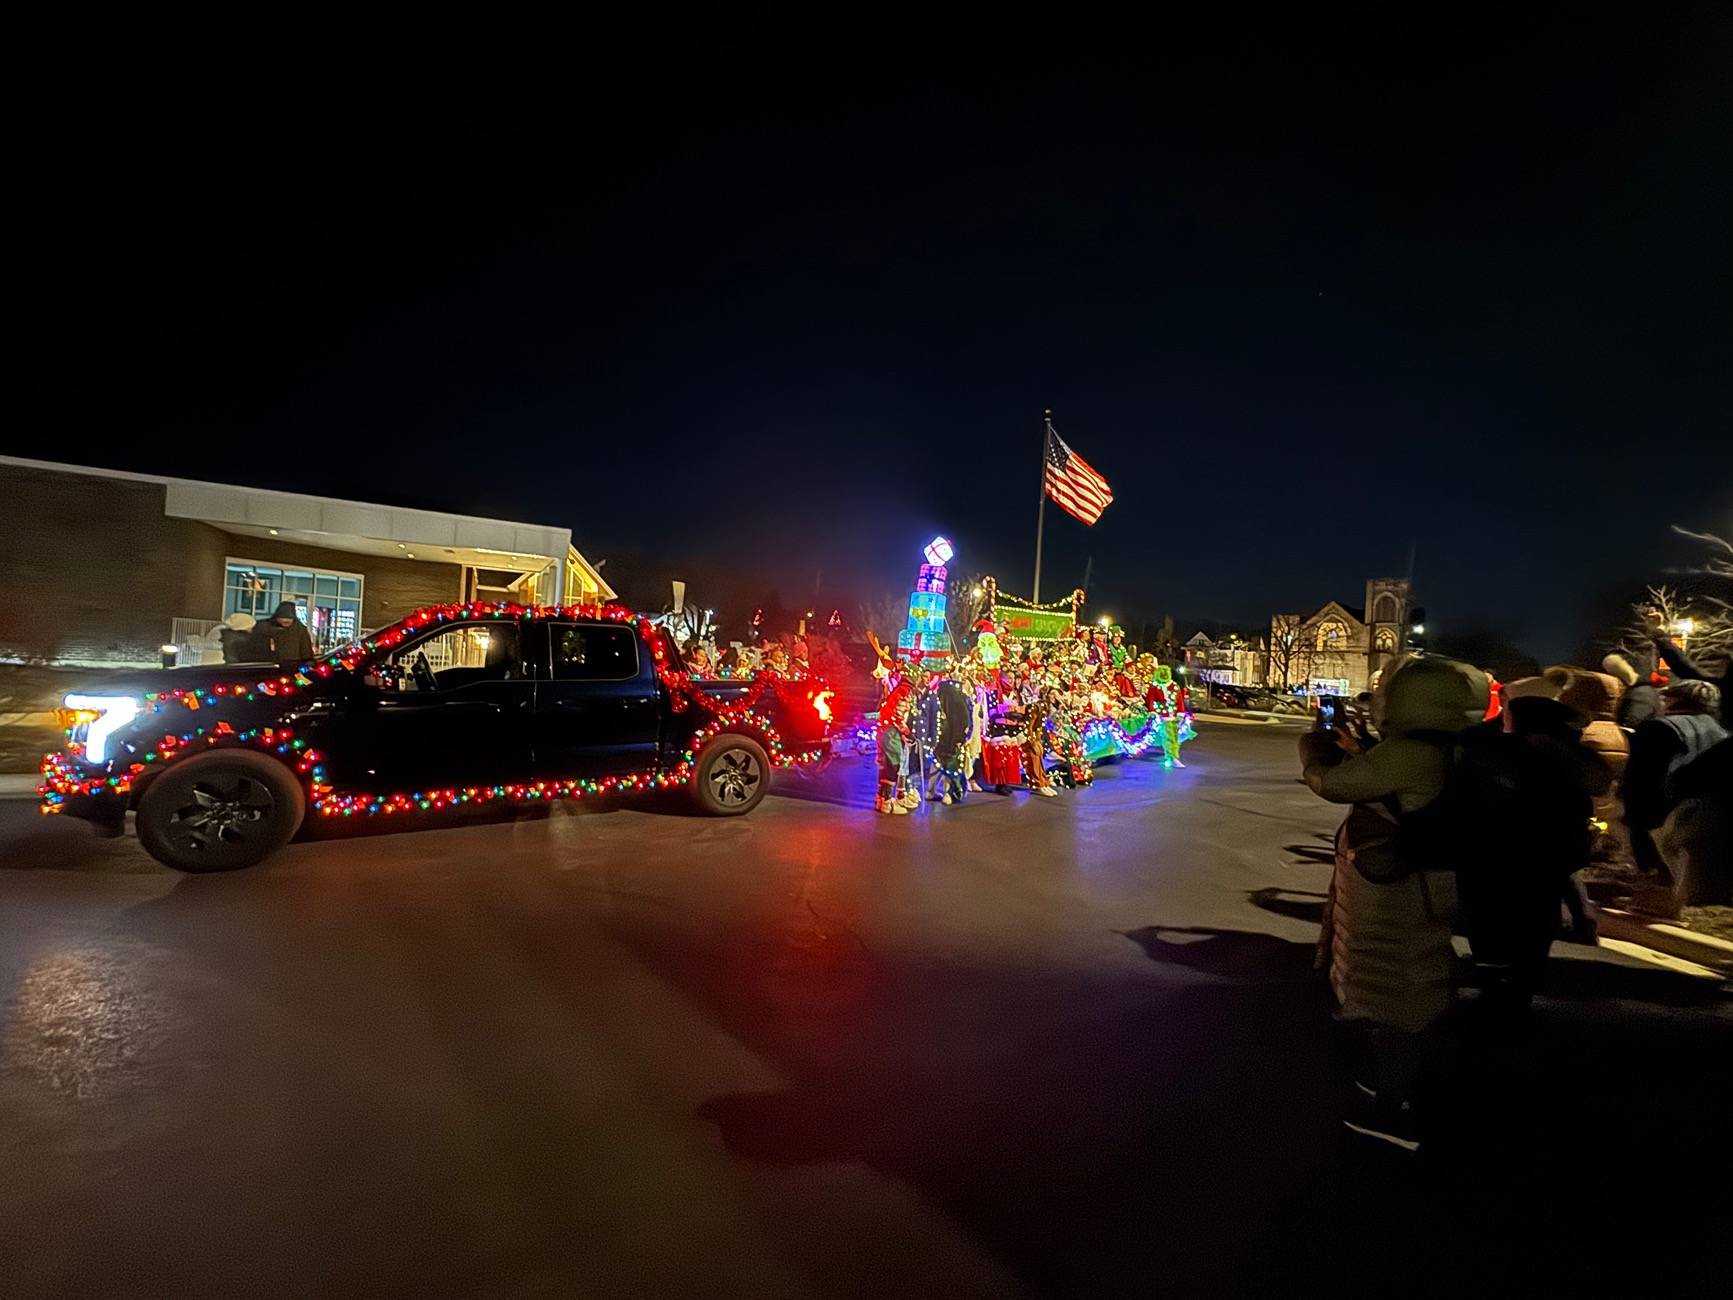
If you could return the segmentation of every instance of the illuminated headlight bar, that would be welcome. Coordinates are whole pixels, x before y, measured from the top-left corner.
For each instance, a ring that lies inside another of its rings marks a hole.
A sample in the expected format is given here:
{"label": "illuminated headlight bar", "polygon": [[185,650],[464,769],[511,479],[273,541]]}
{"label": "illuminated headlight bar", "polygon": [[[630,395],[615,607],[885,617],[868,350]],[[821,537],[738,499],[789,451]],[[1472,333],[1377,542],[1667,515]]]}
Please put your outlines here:
{"label": "illuminated headlight bar", "polygon": [[131,721],[141,709],[141,702],[136,697],[86,694],[65,695],[63,719],[67,719],[70,739],[79,740],[78,732],[83,731],[84,756],[90,763],[104,763],[108,757],[108,742],[113,733]]}

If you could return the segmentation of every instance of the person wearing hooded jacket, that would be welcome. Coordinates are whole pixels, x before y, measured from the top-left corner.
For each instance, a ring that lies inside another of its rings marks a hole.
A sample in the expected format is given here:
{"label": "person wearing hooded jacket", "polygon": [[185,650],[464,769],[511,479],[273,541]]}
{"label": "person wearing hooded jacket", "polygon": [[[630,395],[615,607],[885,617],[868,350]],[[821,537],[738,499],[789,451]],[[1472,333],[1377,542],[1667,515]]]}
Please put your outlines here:
{"label": "person wearing hooded jacket", "polygon": [[1398,659],[1384,672],[1372,702],[1372,723],[1380,741],[1367,750],[1342,730],[1309,733],[1301,738],[1302,779],[1322,799],[1354,807],[1336,835],[1335,865],[1325,917],[1329,976],[1342,1020],[1363,1030],[1371,1061],[1370,1077],[1355,1081],[1377,1112],[1366,1122],[1347,1121],[1351,1128],[1413,1148],[1403,1131],[1412,1124],[1406,1113],[1418,1079],[1424,1035],[1454,1004],[1456,961],[1452,940],[1457,905],[1454,873],[1438,870],[1403,872],[1392,867],[1397,819],[1425,807],[1443,791],[1449,769],[1449,745],[1440,742],[1483,719],[1490,697],[1490,680],[1478,670],[1441,658]]}
{"label": "person wearing hooded jacket", "polygon": [[293,667],[314,658],[314,650],[310,634],[306,626],[298,620],[296,604],[284,599],[269,618],[256,624],[247,642],[247,654],[249,662],[274,662],[283,667]]}

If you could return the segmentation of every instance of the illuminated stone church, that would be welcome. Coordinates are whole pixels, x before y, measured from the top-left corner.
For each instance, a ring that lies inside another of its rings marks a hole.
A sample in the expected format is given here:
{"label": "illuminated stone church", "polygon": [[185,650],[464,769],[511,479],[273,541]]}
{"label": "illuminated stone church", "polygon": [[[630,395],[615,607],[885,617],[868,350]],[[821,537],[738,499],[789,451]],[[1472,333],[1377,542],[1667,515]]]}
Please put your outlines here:
{"label": "illuminated stone church", "polygon": [[1308,693],[1353,695],[1373,688],[1380,672],[1421,630],[1409,580],[1384,578],[1367,581],[1363,606],[1353,607],[1332,600],[1313,613],[1276,614],[1272,616],[1266,685],[1276,690],[1302,690]]}

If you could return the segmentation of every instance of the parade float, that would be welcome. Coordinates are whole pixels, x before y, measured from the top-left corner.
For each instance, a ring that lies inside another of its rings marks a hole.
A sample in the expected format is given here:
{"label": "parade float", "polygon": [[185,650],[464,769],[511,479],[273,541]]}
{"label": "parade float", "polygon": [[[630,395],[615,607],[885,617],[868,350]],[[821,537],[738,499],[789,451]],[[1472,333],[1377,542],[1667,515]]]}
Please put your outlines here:
{"label": "parade float", "polygon": [[879,755],[879,812],[905,812],[929,797],[956,803],[982,782],[1001,791],[1024,785],[1042,796],[1091,783],[1096,763],[1157,752],[1165,762],[1180,766],[1179,747],[1193,736],[1184,688],[1168,668],[1125,644],[1123,628],[1082,624],[1083,590],[1045,605],[1002,593],[994,577],[983,578],[980,615],[962,638],[951,628],[947,586],[956,547],[941,535],[926,545],[894,651],[871,639],[878,654],[883,707],[857,734],[863,750],[869,746]]}

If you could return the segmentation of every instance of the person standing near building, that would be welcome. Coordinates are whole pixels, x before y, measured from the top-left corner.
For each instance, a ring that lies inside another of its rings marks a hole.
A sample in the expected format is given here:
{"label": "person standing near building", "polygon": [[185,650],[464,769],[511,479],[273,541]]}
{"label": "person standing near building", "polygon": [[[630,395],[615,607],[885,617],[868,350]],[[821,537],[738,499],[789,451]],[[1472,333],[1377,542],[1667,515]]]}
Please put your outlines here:
{"label": "person standing near building", "polygon": [[238,612],[230,615],[217,629],[224,664],[247,662],[246,656],[253,651],[256,622],[252,615],[242,612]]}
{"label": "person standing near building", "polygon": [[248,648],[248,660],[255,662],[275,662],[283,667],[293,667],[314,658],[314,649],[309,631],[297,616],[297,609],[293,601],[283,600],[269,619],[255,625]]}

